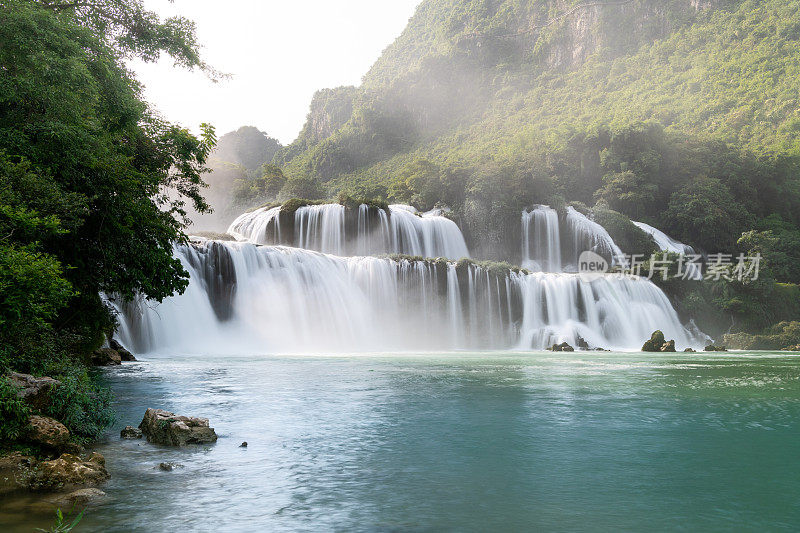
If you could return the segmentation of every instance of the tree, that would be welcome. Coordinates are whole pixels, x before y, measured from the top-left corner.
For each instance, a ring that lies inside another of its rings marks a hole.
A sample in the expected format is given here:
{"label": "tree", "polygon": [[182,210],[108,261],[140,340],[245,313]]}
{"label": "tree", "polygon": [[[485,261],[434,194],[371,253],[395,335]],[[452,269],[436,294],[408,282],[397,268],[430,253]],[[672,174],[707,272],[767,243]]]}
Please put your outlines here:
{"label": "tree", "polygon": [[748,227],[752,227],[753,217],[733,196],[729,188],[718,179],[702,177],[683,187],[671,196],[667,209],[663,215],[669,233],[684,242],[692,243],[709,252],[734,251],[738,238]]}
{"label": "tree", "polygon": [[240,207],[252,205],[257,205],[268,200],[275,200],[283,187],[287,184],[287,180],[280,168],[274,165],[266,164],[261,167],[261,176],[253,179],[246,178],[242,178],[235,180],[232,193],[232,199],[233,205]]}
{"label": "tree", "polygon": [[[98,294],[102,293],[131,297],[136,293],[159,300],[187,287],[188,275],[172,254],[173,244],[185,240],[187,202],[199,213],[209,209],[201,194],[206,160],[215,141],[212,127],[204,126],[200,138],[160,118],[141,98],[141,87],[122,62],[133,55],[151,62],[166,52],[180,65],[216,74],[200,60],[192,23],[178,17],[161,22],[156,15],[143,9],[141,0],[96,0],[88,3],[51,0],[8,0],[0,12],[0,189],[0,226],[8,229],[0,234],[0,244],[9,255],[0,270],[0,286],[7,287],[25,279],[17,288],[42,303],[39,315],[62,331],[76,332],[85,351],[96,345],[111,319]],[[21,339],[21,332],[5,328],[3,341],[8,344]],[[31,268],[41,273],[38,281]]]}

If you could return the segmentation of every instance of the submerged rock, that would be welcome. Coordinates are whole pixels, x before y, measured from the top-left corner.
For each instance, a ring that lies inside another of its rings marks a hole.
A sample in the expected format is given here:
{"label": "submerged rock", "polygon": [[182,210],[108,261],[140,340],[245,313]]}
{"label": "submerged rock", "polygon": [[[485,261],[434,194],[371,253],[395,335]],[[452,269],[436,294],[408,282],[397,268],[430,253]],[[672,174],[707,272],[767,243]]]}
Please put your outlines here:
{"label": "submerged rock", "polygon": [[115,350],[111,348],[99,348],[93,352],[91,359],[92,364],[96,366],[111,366],[120,365],[122,361],[120,354]]}
{"label": "submerged rock", "polygon": [[29,425],[25,437],[27,441],[38,445],[57,450],[60,449],[68,443],[70,436],[68,428],[56,420],[48,417],[36,415],[32,415],[29,419]]}
{"label": "submerged rock", "polygon": [[174,469],[183,467],[183,465],[177,463],[171,462],[163,462],[158,465],[159,469],[163,471],[173,471]]}
{"label": "submerged rock", "polygon": [[185,446],[189,444],[200,444],[216,442],[217,436],[213,428],[209,427],[209,421],[205,418],[180,416],[164,410],[148,408],[139,427],[149,443],[171,446]]}
{"label": "submerged rock", "polygon": [[27,488],[27,479],[31,468],[36,462],[35,458],[18,452],[14,452],[7,455],[0,455],[0,495],[5,493]]}
{"label": "submerged rock", "polygon": [[121,430],[120,437],[124,439],[140,439],[143,437],[143,433],[141,429],[131,426],[127,426]]}
{"label": "submerged rock", "polygon": [[248,444],[245,440],[245,442],[241,442],[243,443],[239,446],[242,448],[246,448],[248,445]]}
{"label": "submerged rock", "polygon": [[105,492],[96,488],[82,488],[66,494],[60,494],[50,500],[51,503],[59,507],[63,507],[68,509],[74,507],[83,507],[106,496]]}
{"label": "submerged rock", "polygon": [[53,391],[62,384],[61,382],[49,377],[37,377],[27,374],[12,372],[8,376],[12,385],[20,389],[16,396],[22,399],[29,405],[38,411],[42,411],[50,404]]}

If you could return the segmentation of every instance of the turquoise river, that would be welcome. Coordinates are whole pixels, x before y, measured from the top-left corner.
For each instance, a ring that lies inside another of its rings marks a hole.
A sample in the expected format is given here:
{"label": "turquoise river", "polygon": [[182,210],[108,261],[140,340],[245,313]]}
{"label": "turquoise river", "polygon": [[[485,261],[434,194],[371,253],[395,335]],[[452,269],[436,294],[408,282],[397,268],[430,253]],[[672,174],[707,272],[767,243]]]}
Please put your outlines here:
{"label": "turquoise river", "polygon": [[[800,529],[800,357],[785,354],[499,353],[457,353],[338,356],[188,357],[144,356],[141,361],[103,372],[115,394],[119,421],[99,449],[106,457],[112,478],[103,489],[109,495],[101,504],[88,509],[76,532],[214,531],[374,531],[397,532],[486,531],[793,531]],[[209,417],[221,438],[215,445],[175,450],[118,438],[120,426],[138,424],[146,407],[164,408],[182,414]],[[3,532],[30,531],[52,521],[35,513],[29,500],[14,500],[0,514]],[[184,465],[168,473],[156,467],[166,460]]]}

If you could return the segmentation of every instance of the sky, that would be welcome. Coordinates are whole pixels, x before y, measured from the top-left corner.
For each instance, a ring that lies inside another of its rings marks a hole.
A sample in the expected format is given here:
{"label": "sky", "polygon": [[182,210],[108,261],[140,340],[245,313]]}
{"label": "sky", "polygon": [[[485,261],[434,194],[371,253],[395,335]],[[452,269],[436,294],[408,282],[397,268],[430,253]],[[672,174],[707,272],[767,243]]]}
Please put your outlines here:
{"label": "sky", "polygon": [[186,71],[174,66],[168,57],[151,64],[133,61],[129,64],[145,87],[145,97],[167,119],[197,131],[200,123],[209,122],[215,126],[218,136],[244,125],[254,125],[286,145],[294,140],[302,127],[314,92],[319,89],[344,85],[359,85],[362,77],[381,53],[403,30],[420,0],[203,0],[144,0],[145,6],[163,16],[181,15],[195,21],[205,61],[218,70],[231,75],[231,79],[213,83],[203,73]]}

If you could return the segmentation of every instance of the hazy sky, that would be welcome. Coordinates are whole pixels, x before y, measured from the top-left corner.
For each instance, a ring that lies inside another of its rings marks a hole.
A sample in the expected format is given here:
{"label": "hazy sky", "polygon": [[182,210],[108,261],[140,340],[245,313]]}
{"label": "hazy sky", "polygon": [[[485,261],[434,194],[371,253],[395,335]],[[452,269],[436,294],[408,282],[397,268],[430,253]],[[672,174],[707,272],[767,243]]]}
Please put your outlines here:
{"label": "hazy sky", "polygon": [[201,122],[211,122],[219,135],[244,125],[254,125],[286,144],[292,141],[302,127],[312,95],[318,89],[343,85],[358,85],[361,78],[380,54],[401,32],[420,0],[179,0],[171,4],[165,0],[145,0],[145,5],[163,16],[179,14],[196,21],[198,39],[204,45],[204,59],[218,70],[231,74],[232,78],[215,84],[199,73],[189,73],[174,67],[168,58],[156,64],[130,63],[146,88],[146,97],[166,118],[195,130]]}

